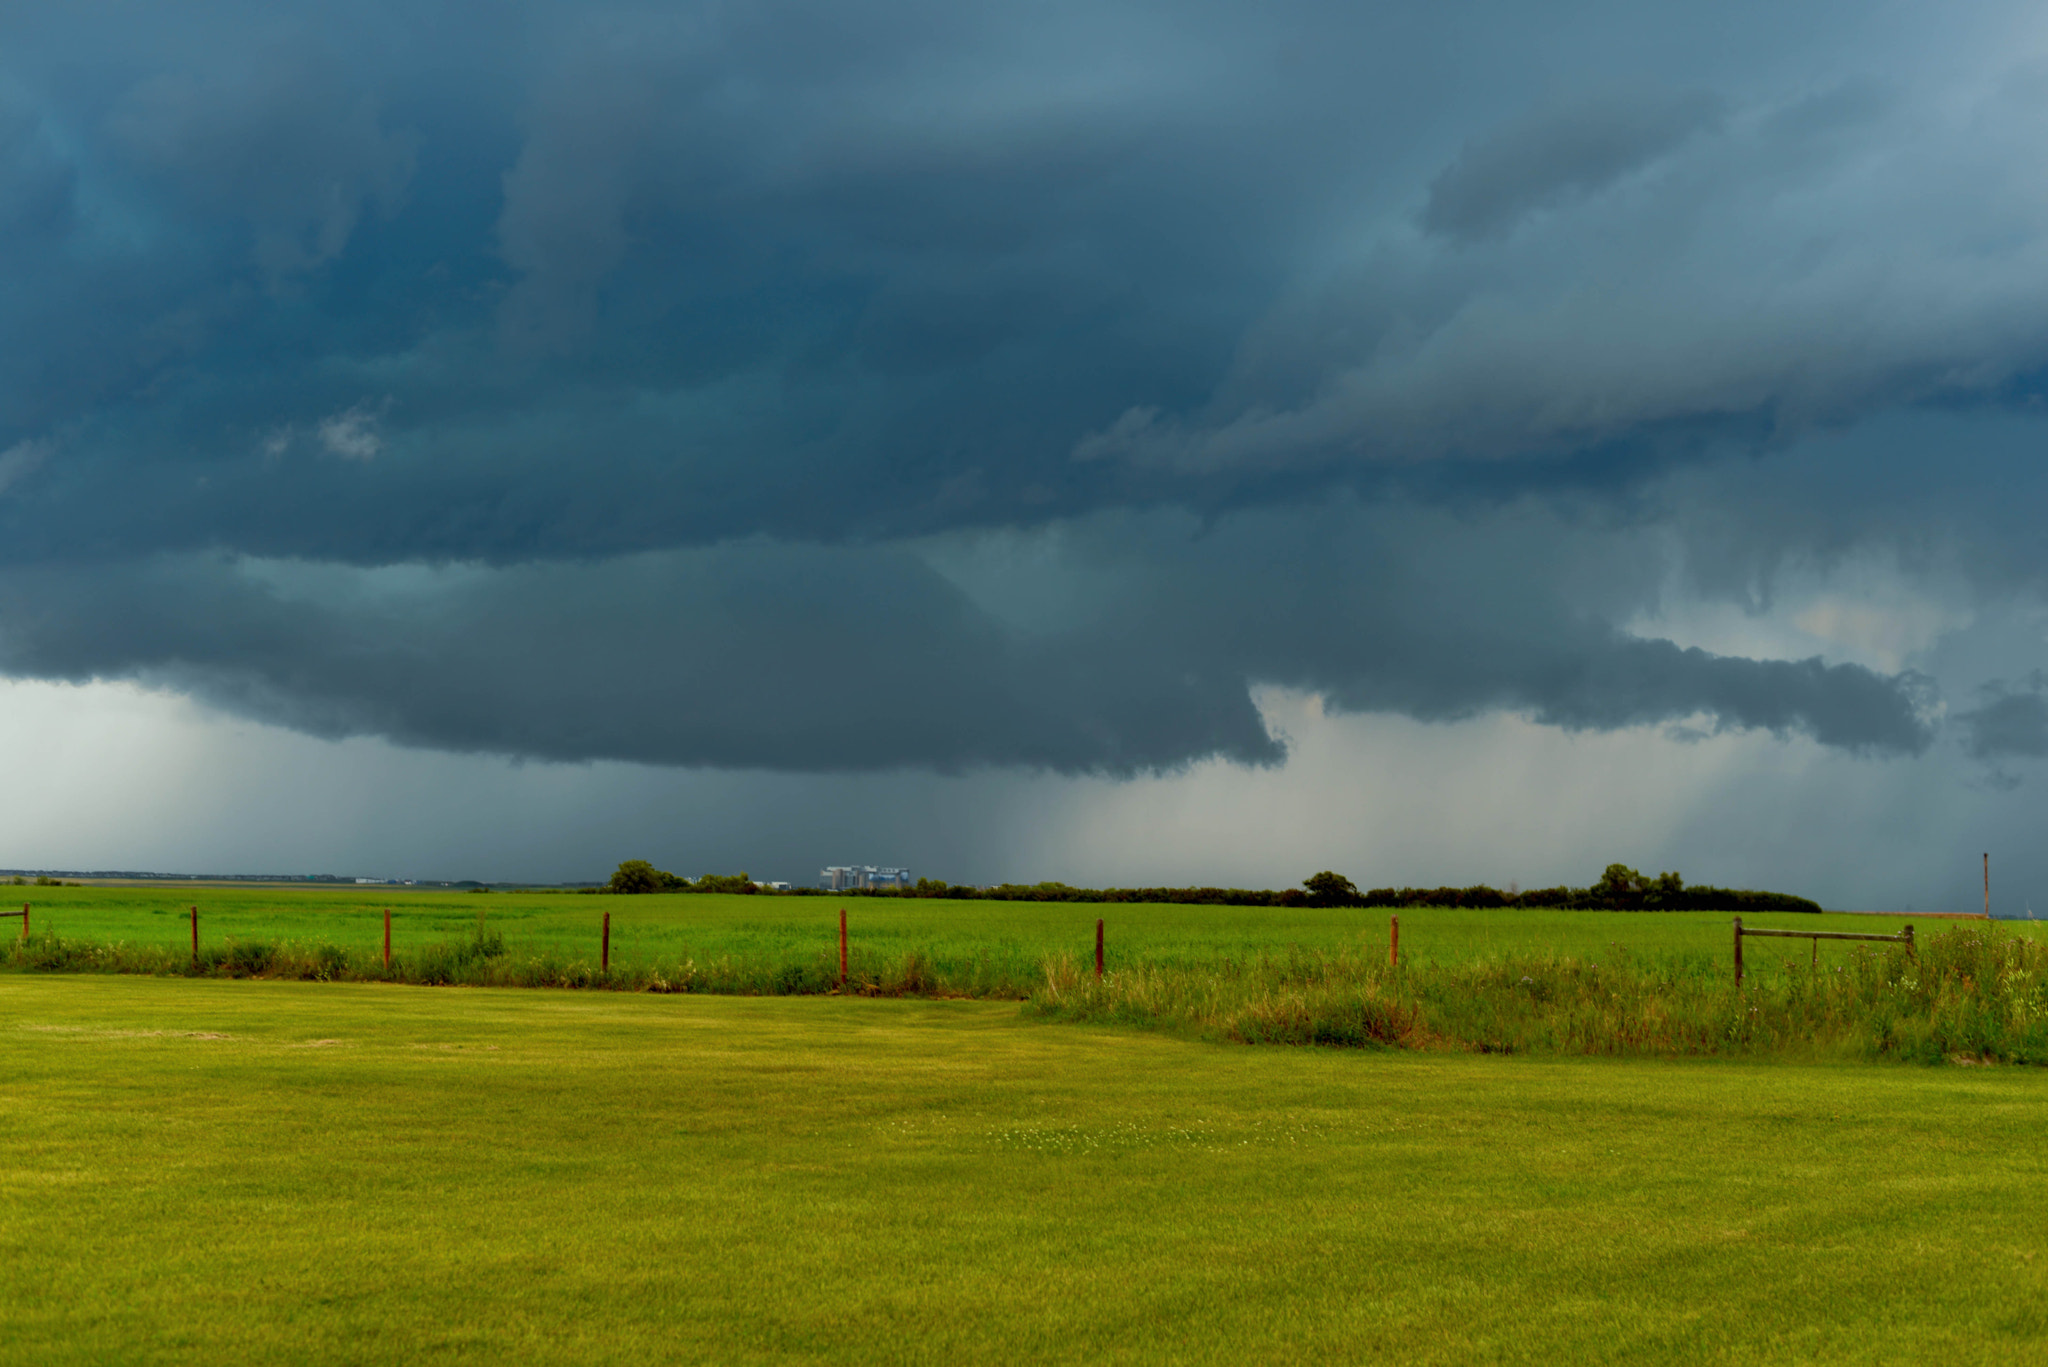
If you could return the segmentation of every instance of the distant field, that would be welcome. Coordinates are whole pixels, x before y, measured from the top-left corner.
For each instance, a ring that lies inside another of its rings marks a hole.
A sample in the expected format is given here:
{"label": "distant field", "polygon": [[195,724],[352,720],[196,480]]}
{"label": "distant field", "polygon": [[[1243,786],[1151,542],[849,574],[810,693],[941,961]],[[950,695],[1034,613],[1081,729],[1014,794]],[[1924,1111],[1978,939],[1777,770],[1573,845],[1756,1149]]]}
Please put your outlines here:
{"label": "distant field", "polygon": [[[200,906],[202,943],[216,948],[230,939],[336,945],[366,956],[381,945],[383,908],[392,908],[394,952],[403,957],[474,934],[479,910],[511,954],[597,962],[601,916],[611,912],[614,966],[699,963],[725,958],[754,963],[815,963],[836,956],[837,913],[848,909],[855,955],[893,963],[915,950],[943,977],[964,981],[1034,983],[1049,954],[1092,955],[1095,920],[1107,921],[1107,954],[1112,966],[1194,967],[1273,954],[1385,951],[1389,914],[1384,910],[678,895],[472,894],[396,889],[29,887],[10,890],[33,905],[33,925],[70,938],[170,946],[187,945],[186,908]],[[1642,961],[1724,962],[1729,956],[1729,915],[1721,913],[1634,913],[1409,908],[1400,913],[1403,954],[1418,964],[1467,962],[1493,955],[1539,953],[1597,960],[1618,944]],[[1894,917],[1746,915],[1750,925],[1898,931]],[[1795,942],[1751,941],[1745,953],[1758,969],[1807,957],[1809,948]],[[1823,963],[1851,952],[1840,945],[1823,948]],[[1922,921],[1922,934],[1949,922]]]}
{"label": "distant field", "polygon": [[1220,1048],[1144,1033],[1038,1025],[1003,1003],[420,990],[395,986],[8,974],[0,979],[0,1268],[0,1362],[651,1362],[1625,1361],[2014,1363],[2048,1356],[2048,1078],[2028,1068],[1935,1069]]}

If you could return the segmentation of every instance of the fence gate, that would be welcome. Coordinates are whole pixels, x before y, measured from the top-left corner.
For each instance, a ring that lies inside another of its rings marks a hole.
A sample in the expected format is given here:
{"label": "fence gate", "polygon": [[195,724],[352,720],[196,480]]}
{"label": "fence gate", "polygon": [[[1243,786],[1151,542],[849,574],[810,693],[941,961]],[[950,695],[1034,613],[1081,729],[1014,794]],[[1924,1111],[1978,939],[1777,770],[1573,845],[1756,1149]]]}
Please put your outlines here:
{"label": "fence gate", "polygon": [[1916,953],[1912,926],[1908,923],[1899,934],[1884,934],[1753,928],[1745,928],[1739,915],[1734,920],[1734,964],[1736,981],[1739,986],[1744,976],[1743,937],[1808,938],[1813,942],[1813,962],[1817,967],[1817,949],[1820,940],[1874,941],[1905,944],[1909,953]]}

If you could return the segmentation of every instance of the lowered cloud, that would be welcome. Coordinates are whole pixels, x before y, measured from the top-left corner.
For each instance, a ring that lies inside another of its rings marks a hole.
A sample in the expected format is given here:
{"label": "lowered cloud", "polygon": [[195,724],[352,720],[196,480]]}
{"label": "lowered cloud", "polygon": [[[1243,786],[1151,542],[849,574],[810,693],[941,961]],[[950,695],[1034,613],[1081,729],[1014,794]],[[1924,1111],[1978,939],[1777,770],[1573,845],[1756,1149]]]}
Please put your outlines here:
{"label": "lowered cloud", "polygon": [[[1562,728],[1607,730],[1705,717],[1713,728],[1799,734],[1861,754],[1914,754],[1930,742],[1925,680],[1846,664],[1732,658],[1618,631],[1560,592],[1591,561],[1639,558],[1623,546],[1564,558],[1539,549],[1562,528],[1527,516],[1464,523],[1422,510],[1347,507],[1311,516],[1273,512],[1235,516],[1205,529],[1174,516],[1098,518],[996,547],[978,539],[912,548],[795,546],[760,540],[582,564],[363,571],[296,563],[183,557],[0,576],[0,669],[21,677],[140,680],[323,736],[380,735],[408,745],[542,757],[810,770],[1015,766],[1127,775],[1218,757],[1256,766],[1284,758],[1284,741],[1266,733],[1254,697],[1267,684],[1321,694],[1331,711],[1391,711],[1442,722],[1507,709]],[[1463,559],[1463,573],[1418,576],[1412,566],[1435,554]],[[1536,573],[1503,578],[1492,567],[1504,552]],[[1040,564],[1032,580],[1011,577],[1020,559]]]}
{"label": "lowered cloud", "polygon": [[581,567],[372,572],[194,558],[105,565],[91,575],[29,571],[0,580],[0,666],[15,675],[65,679],[128,678],[193,694],[217,706],[325,736],[380,735],[408,745],[537,757],[818,770],[921,767],[952,771],[991,763],[1130,774],[1213,754],[1256,765],[1280,758],[1239,678],[1196,658],[1161,659],[1091,634],[1038,647],[1011,637],[923,563],[903,554],[743,543],[711,550],[634,557]]}

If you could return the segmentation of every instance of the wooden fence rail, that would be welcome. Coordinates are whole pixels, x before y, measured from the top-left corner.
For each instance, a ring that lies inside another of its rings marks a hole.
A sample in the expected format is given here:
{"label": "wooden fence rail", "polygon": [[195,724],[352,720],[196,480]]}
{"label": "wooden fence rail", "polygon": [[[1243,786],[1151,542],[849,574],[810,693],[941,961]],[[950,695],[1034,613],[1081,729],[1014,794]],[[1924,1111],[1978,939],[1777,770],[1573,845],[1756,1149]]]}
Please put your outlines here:
{"label": "wooden fence rail", "polygon": [[1734,957],[1735,977],[1739,986],[1744,976],[1742,940],[1746,937],[1805,938],[1813,942],[1812,963],[1816,966],[1819,940],[1875,941],[1905,944],[1909,953],[1916,953],[1912,926],[1908,924],[1898,934],[1816,931],[1784,929],[1744,928],[1741,917],[1734,917]]}
{"label": "wooden fence rail", "polygon": [[30,905],[25,903],[20,912],[8,912],[0,913],[0,918],[10,918],[19,916],[22,921],[21,939],[25,942],[29,939]]}

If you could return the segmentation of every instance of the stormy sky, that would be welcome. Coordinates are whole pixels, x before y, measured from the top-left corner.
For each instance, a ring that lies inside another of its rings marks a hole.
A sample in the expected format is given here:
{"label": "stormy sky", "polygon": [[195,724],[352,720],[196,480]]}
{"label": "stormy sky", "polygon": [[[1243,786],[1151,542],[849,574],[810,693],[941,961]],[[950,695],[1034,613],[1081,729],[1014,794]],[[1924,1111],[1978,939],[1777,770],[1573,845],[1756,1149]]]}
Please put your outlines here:
{"label": "stormy sky", "polygon": [[623,857],[808,880],[824,862],[901,863],[951,879],[1284,884],[1331,865],[1366,883],[1590,881],[1609,860],[1806,893],[1834,906],[1968,906],[1989,848],[2003,911],[2048,904],[2048,862],[2034,835],[2048,756],[2048,470],[2048,24],[2032,6],[1267,4],[105,4],[0,7],[0,737],[12,759],[0,861],[14,866],[258,869],[552,880],[599,877]]}

